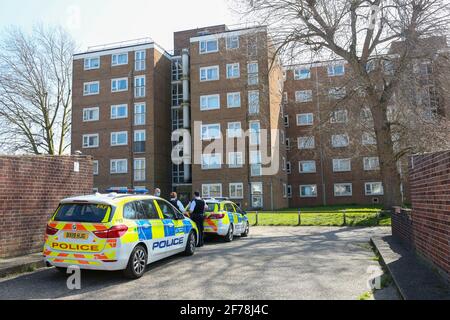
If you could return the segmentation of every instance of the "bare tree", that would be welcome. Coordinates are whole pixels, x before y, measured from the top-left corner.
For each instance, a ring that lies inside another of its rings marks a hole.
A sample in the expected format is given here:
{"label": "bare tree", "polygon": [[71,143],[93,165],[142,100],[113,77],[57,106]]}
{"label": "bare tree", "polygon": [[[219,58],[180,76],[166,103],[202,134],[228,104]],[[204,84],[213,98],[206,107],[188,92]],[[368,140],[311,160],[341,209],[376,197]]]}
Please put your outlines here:
{"label": "bare tree", "polygon": [[42,26],[36,26],[30,35],[15,27],[7,29],[0,40],[0,147],[4,152],[13,153],[24,153],[62,155],[70,145],[71,104],[72,70],[72,58],[75,48],[75,44],[72,38],[60,27],[47,28]]}
{"label": "bare tree", "polygon": [[[236,2],[237,10],[248,19],[269,26],[277,49],[276,53],[282,57],[285,63],[297,63],[306,59],[344,59],[352,73],[351,86],[344,98],[357,97],[362,100],[358,105],[361,110],[366,107],[370,110],[372,120],[371,125],[376,139],[382,179],[385,187],[384,206],[389,207],[402,204],[401,187],[401,180],[398,163],[399,158],[415,149],[409,132],[409,138],[399,132],[406,132],[420,123],[424,132],[437,132],[436,123],[423,121],[418,116],[419,112],[410,111],[405,113],[408,108],[399,108],[395,116],[390,108],[392,100],[402,94],[402,87],[413,65],[432,53],[423,49],[423,39],[446,34],[449,21],[450,4],[445,0],[248,0]],[[411,102],[401,97],[400,102],[408,107]],[[428,140],[428,149],[437,143]],[[385,71],[387,64],[390,72]],[[404,136],[403,142],[398,140]],[[372,63],[375,68],[369,68]],[[384,63],[386,57],[388,64]]]}

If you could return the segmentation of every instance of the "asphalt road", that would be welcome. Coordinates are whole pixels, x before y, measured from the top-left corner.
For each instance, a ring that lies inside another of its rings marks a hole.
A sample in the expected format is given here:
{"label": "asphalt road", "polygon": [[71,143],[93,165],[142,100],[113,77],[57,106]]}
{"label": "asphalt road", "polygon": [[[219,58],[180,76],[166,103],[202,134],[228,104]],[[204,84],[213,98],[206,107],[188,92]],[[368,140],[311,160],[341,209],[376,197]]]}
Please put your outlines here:
{"label": "asphalt road", "polygon": [[[299,228],[283,227],[260,227],[251,229],[251,237],[244,239],[237,239],[232,243],[226,244],[218,240],[211,240],[192,257],[177,256],[151,265],[143,278],[135,281],[128,281],[119,273],[82,271],[82,290],[69,291],[66,286],[66,278],[54,269],[45,269],[11,278],[0,280],[0,299],[149,299],[154,300],[165,299],[281,299],[312,299],[353,300],[368,291],[367,281],[370,276],[366,270],[371,266],[378,266],[378,262],[373,260],[374,254],[369,245],[369,238],[375,234],[380,235],[390,232],[385,228],[371,228],[367,229],[306,227]],[[375,295],[381,299],[384,295]]]}

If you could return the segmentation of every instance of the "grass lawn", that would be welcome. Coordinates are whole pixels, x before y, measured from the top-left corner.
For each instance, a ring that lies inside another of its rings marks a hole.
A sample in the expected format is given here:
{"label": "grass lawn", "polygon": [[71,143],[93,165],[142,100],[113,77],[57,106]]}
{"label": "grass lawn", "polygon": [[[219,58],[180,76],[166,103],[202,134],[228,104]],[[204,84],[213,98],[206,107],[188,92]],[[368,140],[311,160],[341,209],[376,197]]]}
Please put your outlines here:
{"label": "grass lawn", "polygon": [[[354,206],[331,206],[327,207],[314,207],[301,209],[301,226],[359,226],[363,227],[376,226],[391,226],[391,217],[382,214],[378,220],[378,215],[381,211],[381,207],[372,206],[368,207]],[[299,221],[298,214],[298,210],[292,209],[288,209],[275,212],[268,212],[260,211],[258,217],[258,226],[298,226]],[[256,212],[249,212],[248,216],[251,226],[256,224]],[[345,211],[345,222],[344,219],[344,209]]]}

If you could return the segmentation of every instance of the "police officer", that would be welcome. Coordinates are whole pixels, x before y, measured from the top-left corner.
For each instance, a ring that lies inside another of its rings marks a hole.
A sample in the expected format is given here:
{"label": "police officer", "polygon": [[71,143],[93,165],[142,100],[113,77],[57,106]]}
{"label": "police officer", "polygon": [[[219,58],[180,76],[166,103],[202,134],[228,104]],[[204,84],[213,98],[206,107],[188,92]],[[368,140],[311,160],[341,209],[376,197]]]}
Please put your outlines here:
{"label": "police officer", "polygon": [[176,192],[172,192],[170,196],[171,199],[170,200],[171,203],[174,207],[179,209],[181,213],[185,213],[185,208],[181,201],[178,198],[178,196]]}
{"label": "police officer", "polygon": [[199,234],[199,242],[198,247],[202,247],[204,244],[204,231],[205,211],[207,208],[206,202],[202,199],[201,199],[199,191],[194,193],[195,198],[192,201],[189,208],[189,211],[191,219],[195,222],[198,228]]}

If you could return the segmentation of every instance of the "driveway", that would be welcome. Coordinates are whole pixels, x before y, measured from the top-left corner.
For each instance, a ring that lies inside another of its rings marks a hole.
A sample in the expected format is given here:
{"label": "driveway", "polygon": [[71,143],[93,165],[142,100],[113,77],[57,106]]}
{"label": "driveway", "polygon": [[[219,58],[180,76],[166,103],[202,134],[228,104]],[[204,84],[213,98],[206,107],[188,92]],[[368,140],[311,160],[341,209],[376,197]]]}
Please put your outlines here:
{"label": "driveway", "polygon": [[144,277],[136,281],[128,281],[122,278],[121,272],[82,272],[82,289],[77,291],[69,291],[66,286],[66,279],[55,270],[46,269],[15,277],[0,280],[0,299],[177,299],[281,299],[331,299],[335,300],[348,299],[354,300],[367,291],[368,270],[369,266],[378,266],[378,262],[374,261],[374,254],[369,245],[370,236],[389,234],[390,228],[369,228],[277,227],[258,227],[251,229],[251,237],[244,239],[237,239],[231,243],[223,243],[219,240],[211,240],[192,257],[188,258],[177,256],[151,265]]}

